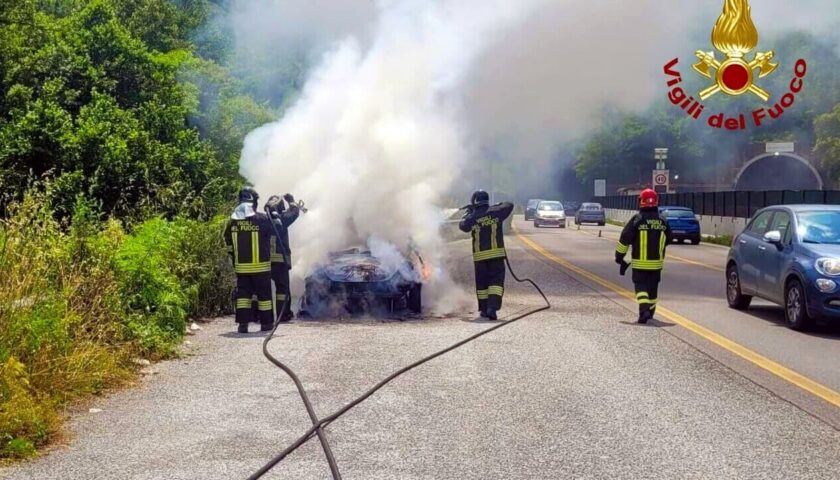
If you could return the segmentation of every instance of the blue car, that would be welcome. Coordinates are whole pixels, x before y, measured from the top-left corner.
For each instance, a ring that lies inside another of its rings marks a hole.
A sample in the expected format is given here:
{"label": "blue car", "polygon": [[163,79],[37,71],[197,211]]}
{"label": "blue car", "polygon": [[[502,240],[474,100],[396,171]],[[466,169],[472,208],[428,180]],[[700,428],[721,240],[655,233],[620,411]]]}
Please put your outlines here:
{"label": "blue car", "polygon": [[688,240],[694,245],[698,245],[701,241],[701,230],[699,222],[695,214],[691,209],[683,207],[666,207],[659,207],[660,212],[665,218],[668,224],[671,229],[673,241],[681,242]]}
{"label": "blue car", "polygon": [[840,206],[818,205],[790,205],[765,208],[757,212],[744,231],[735,238],[728,256],[726,274],[728,303],[731,308],[743,310],[748,308],[753,296],[761,297],[784,307],[786,323],[792,329],[803,330],[813,325],[815,318],[840,318],[840,292],[837,287],[840,280]]}

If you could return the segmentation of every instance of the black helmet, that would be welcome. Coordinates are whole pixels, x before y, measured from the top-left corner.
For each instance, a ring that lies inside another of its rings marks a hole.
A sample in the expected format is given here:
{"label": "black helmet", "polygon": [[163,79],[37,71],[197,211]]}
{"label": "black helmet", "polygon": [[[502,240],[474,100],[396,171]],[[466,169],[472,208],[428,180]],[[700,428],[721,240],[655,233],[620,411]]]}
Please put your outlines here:
{"label": "black helmet", "polygon": [[486,191],[482,190],[478,190],[473,193],[471,200],[471,204],[474,206],[485,206],[489,205],[490,200],[489,195]]}
{"label": "black helmet", "polygon": [[247,202],[256,204],[258,202],[259,196],[255,189],[251,187],[243,187],[239,192],[239,202],[243,203]]}
{"label": "black helmet", "polygon": [[283,201],[280,197],[276,195],[272,195],[268,200],[265,207],[272,211],[281,212],[285,211],[285,206]]}

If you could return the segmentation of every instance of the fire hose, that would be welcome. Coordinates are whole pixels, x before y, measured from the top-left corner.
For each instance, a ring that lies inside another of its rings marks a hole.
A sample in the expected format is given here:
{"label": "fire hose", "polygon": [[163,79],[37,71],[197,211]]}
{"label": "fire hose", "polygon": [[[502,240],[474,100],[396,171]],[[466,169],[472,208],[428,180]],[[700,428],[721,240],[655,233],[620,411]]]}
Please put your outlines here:
{"label": "fire hose", "polygon": [[[260,478],[276,466],[284,459],[315,436],[318,437],[330,468],[333,480],[338,480],[342,478],[326,437],[325,428],[355,407],[369,398],[386,385],[406,373],[434,359],[459,348],[481,337],[535,314],[552,308],[550,302],[540,287],[532,280],[528,278],[520,279],[512,269],[509,259],[505,256],[505,262],[508,270],[517,283],[530,283],[540,295],[544,301],[545,305],[492,326],[396,371],[350,402],[335,412],[321,419],[317,418],[307,394],[298,377],[291,369],[276,358],[268,350],[268,346],[281,322],[279,315],[272,330],[263,342],[263,353],[270,362],[281,369],[291,378],[295,385],[313,424],[311,428],[302,435],[285,449],[248,478],[248,480],[254,480]],[[281,312],[288,308],[289,296],[288,294]],[[277,235],[276,226],[272,223]]]}

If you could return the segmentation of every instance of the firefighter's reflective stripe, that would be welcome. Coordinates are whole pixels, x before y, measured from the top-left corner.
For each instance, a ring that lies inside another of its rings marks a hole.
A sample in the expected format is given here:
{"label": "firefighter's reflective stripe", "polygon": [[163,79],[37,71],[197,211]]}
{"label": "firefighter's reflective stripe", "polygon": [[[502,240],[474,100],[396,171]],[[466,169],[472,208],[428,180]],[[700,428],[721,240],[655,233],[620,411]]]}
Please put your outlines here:
{"label": "firefighter's reflective stripe", "polygon": [[616,248],[616,252],[623,255],[627,253],[628,252],[630,247],[629,245],[625,245],[620,242],[619,242]]}
{"label": "firefighter's reflective stripe", "polygon": [[505,289],[501,286],[490,286],[487,291],[489,295],[492,295],[503,296],[504,290]]}
{"label": "firefighter's reflective stripe", "polygon": [[491,232],[490,236],[491,242],[491,250],[497,250],[498,248],[497,234],[498,228],[498,223],[494,222],[491,226]]}
{"label": "firefighter's reflective stripe", "polygon": [[234,252],[234,262],[238,262],[238,232],[233,232],[232,235],[232,248]]}
{"label": "firefighter's reflective stripe", "polygon": [[476,232],[476,227],[474,227],[473,232],[473,252],[479,252],[480,250],[480,236],[478,232],[477,230]]}
{"label": "firefighter's reflective stripe", "polygon": [[660,235],[659,256],[659,258],[664,260],[665,256],[666,240],[667,240],[666,235]]}
{"label": "firefighter's reflective stripe", "polygon": [[277,237],[272,235],[270,239],[270,246],[271,250],[270,261],[273,263],[287,263],[288,257],[282,253],[277,251]]}
{"label": "firefighter's reflective stripe", "polygon": [[649,294],[646,292],[639,292],[636,296],[636,300],[638,304],[645,304],[654,305],[658,302],[657,301],[656,299],[651,299],[649,298]]}
{"label": "firefighter's reflective stripe", "polygon": [[236,309],[251,309],[252,305],[252,299],[250,298],[238,298],[236,301]]}
{"label": "firefighter's reflective stripe", "polygon": [[648,259],[648,230],[643,230],[639,232],[639,247],[640,245],[639,259],[637,259],[641,262],[646,262]]}
{"label": "firefighter's reflective stripe", "polygon": [[252,249],[251,247],[252,255],[252,259],[251,264],[255,264],[259,263],[259,232],[253,231],[251,234],[251,241]]}
{"label": "firefighter's reflective stripe", "polygon": [[258,262],[260,263],[249,264],[237,263],[234,268],[236,273],[241,273],[245,274],[250,273],[263,273],[271,271],[271,262]]}
{"label": "firefighter's reflective stripe", "polygon": [[285,301],[286,299],[286,295],[284,294],[276,294],[276,300],[279,301]]}
{"label": "firefighter's reflective stripe", "polygon": [[502,258],[506,256],[506,252],[505,248],[496,248],[494,249],[477,252],[473,254],[474,261],[481,261],[498,258]]}
{"label": "firefighter's reflective stripe", "polygon": [[259,301],[258,304],[258,310],[261,311],[271,311],[273,308],[273,302],[270,300],[266,300],[264,301]]}
{"label": "firefighter's reflective stripe", "polygon": [[477,290],[476,295],[477,293],[477,298],[481,300],[488,299],[489,295],[488,290]]}
{"label": "firefighter's reflective stripe", "polygon": [[659,270],[663,269],[664,265],[664,260],[638,260],[634,259],[631,263],[632,268],[639,270]]}

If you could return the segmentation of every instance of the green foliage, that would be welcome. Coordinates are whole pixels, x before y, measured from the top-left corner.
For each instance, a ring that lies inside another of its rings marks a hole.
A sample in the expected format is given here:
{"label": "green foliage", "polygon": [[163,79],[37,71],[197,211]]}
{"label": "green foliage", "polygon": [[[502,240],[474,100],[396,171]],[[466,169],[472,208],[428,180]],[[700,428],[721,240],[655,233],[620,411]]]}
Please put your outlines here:
{"label": "green foliage", "polygon": [[237,166],[244,133],[273,118],[272,112],[249,97],[225,67],[197,56],[192,41],[212,14],[211,3],[201,0],[86,0],[43,2],[11,2],[4,0],[0,26],[0,180],[5,188],[0,208],[21,197],[33,181],[57,180],[53,194],[57,216],[68,215],[68,207],[80,193],[99,202],[102,214],[137,221],[160,214],[170,218],[180,215],[209,219],[227,203],[241,182]]}
{"label": "green foliage", "polygon": [[173,354],[189,318],[212,314],[229,313],[232,273],[221,238],[222,219],[206,223],[190,220],[149,219],[127,232],[117,220],[101,222],[96,204],[78,197],[69,223],[64,229],[53,218],[49,199],[37,192],[10,206],[11,215],[0,223],[0,413],[0,457],[25,457],[49,440],[59,426],[59,411],[66,402],[120,383],[130,376],[129,357],[140,355],[156,360]]}
{"label": "green foliage", "polygon": [[[140,355],[153,359],[172,355],[190,318],[230,313],[233,276],[221,234],[224,222],[218,213],[227,209],[242,181],[238,173],[238,160],[246,132],[276,117],[265,104],[296,90],[294,82],[268,93],[257,91],[262,79],[244,82],[231,72],[243,68],[231,53],[230,35],[219,13],[225,3],[206,0],[0,0],[0,369],[0,457],[26,458],[49,440],[59,426],[61,409],[68,402],[131,378],[130,357]],[[258,92],[266,101],[256,101],[249,93]],[[287,67],[299,78],[298,64]]]}

